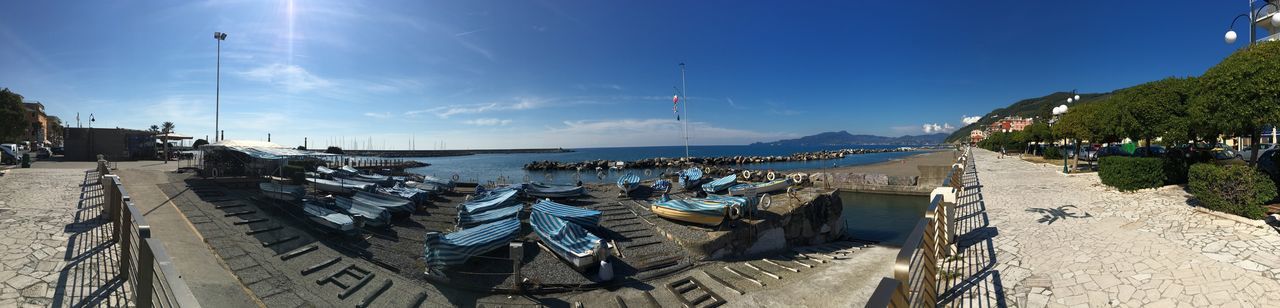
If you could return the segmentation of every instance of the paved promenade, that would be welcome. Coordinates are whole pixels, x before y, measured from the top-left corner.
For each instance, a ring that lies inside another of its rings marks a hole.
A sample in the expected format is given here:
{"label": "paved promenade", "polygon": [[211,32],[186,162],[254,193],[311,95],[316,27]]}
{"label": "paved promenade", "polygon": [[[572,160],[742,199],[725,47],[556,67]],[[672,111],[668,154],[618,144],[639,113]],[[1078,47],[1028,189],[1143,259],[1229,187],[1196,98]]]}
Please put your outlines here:
{"label": "paved promenade", "polygon": [[965,176],[969,191],[958,200],[957,218],[961,257],[948,262],[943,271],[956,273],[957,277],[945,284],[944,305],[957,306],[1071,307],[1075,306],[1184,307],[1266,307],[1280,301],[1280,233],[1270,227],[1260,228],[1194,211],[1188,204],[1189,195],[1176,186],[1125,193],[1102,186],[1095,174],[1062,175],[1059,169],[1011,158],[998,159],[995,153],[975,149],[975,170]]}

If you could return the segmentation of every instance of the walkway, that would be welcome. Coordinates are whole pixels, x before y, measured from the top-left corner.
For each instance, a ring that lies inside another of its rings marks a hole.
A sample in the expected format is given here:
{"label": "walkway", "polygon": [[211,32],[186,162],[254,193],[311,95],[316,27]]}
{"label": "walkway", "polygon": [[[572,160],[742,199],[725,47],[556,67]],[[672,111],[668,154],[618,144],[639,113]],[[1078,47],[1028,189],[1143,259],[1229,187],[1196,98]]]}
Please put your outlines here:
{"label": "walkway", "polygon": [[1063,175],[1051,166],[1037,165],[1014,158],[999,159],[994,152],[974,150],[976,168],[965,181],[971,188],[959,201],[958,216],[961,256],[944,267],[958,275],[945,289],[944,304],[950,306],[1013,306],[1024,307],[1099,306],[1164,307],[1187,306],[1267,306],[1280,300],[1280,233],[1270,228],[1259,228],[1196,212],[1187,203],[1189,196],[1179,187],[1173,186],[1124,194],[1101,185],[1095,174]]}

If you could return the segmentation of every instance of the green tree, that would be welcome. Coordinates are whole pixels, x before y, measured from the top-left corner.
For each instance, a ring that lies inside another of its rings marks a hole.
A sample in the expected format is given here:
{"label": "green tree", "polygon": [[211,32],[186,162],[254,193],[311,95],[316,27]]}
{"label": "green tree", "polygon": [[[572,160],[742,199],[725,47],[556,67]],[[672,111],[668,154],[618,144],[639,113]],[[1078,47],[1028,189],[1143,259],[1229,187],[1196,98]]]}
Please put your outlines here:
{"label": "green tree", "polygon": [[160,129],[161,132],[165,137],[163,141],[164,143],[164,153],[163,158],[166,164],[169,159],[169,140],[168,138],[171,133],[173,133],[176,126],[173,122],[166,121],[161,124]]}
{"label": "green tree", "polygon": [[1185,130],[1184,119],[1187,115],[1187,102],[1191,95],[1186,79],[1172,78],[1167,78],[1132,87],[1118,92],[1111,101],[1115,120],[1121,136],[1137,139],[1145,140],[1149,147],[1153,138],[1157,137],[1174,138],[1176,142],[1186,142],[1189,137]]}
{"label": "green tree", "polygon": [[21,141],[28,124],[28,114],[23,104],[23,96],[13,92],[6,88],[0,89],[0,142],[12,142]]}
{"label": "green tree", "polygon": [[60,145],[63,143],[65,132],[65,128],[64,124],[59,117],[55,116],[48,116],[48,132],[47,134],[52,143],[56,145]]}
{"label": "green tree", "polygon": [[1189,115],[1197,121],[1215,130],[1229,135],[1249,137],[1253,147],[1251,165],[1256,162],[1260,129],[1263,125],[1280,123],[1280,42],[1263,42],[1236,52],[1205,72],[1199,79],[1199,87],[1191,102]]}

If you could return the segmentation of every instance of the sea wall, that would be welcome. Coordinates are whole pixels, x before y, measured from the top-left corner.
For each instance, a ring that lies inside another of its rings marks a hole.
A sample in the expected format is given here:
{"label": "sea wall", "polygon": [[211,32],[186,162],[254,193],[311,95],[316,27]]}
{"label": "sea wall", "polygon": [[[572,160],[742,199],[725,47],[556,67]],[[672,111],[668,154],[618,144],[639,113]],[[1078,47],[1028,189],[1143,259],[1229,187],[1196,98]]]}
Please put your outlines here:
{"label": "sea wall", "polygon": [[708,232],[695,230],[691,231],[684,225],[665,223],[656,225],[659,232],[681,245],[696,258],[702,260],[716,260],[767,255],[784,251],[791,247],[821,244],[838,239],[843,235],[842,202],[835,190],[808,188],[799,191],[793,195],[787,194],[772,195],[772,205],[766,210],[760,210],[754,218],[738,220],[732,226]]}
{"label": "sea wall", "polygon": [[827,172],[810,174],[810,178],[815,182],[815,186],[840,189],[849,191],[893,194],[916,195],[929,195],[933,188],[941,186],[949,170],[949,166],[917,166],[919,176],[888,175],[875,173],[847,172]]}

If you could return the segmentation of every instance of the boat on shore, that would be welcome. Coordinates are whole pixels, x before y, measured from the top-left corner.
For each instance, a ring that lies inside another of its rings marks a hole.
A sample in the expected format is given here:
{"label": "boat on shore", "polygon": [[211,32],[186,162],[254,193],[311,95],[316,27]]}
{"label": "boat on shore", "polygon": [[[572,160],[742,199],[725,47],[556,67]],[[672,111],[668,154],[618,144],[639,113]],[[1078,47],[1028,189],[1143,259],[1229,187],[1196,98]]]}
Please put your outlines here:
{"label": "boat on shore", "polygon": [[382,193],[396,196],[408,199],[418,204],[426,202],[430,199],[432,193],[426,190],[419,188],[401,184],[402,183],[397,183],[389,187],[382,187],[376,188],[376,191]]}
{"label": "boat on shore", "polygon": [[533,205],[533,211],[538,211],[546,213],[584,227],[594,227],[601,221],[602,215],[601,211],[572,206],[554,202],[548,199],[544,199]]}
{"label": "boat on shore", "polygon": [[730,174],[730,175],[717,179],[702,185],[702,190],[707,193],[716,193],[724,190],[728,188],[736,183],[737,175],[735,174]]}
{"label": "boat on shore", "polygon": [[457,212],[457,225],[459,229],[466,229],[492,222],[517,217],[523,208],[522,204],[515,203],[501,207],[477,213],[473,213],[462,211]]}
{"label": "boat on shore", "polygon": [[629,172],[618,178],[616,185],[625,193],[629,193],[639,187],[641,180],[639,176]]}
{"label": "boat on shore", "polygon": [[393,213],[411,214],[415,211],[414,205],[411,200],[397,196],[374,192],[358,191],[353,195],[352,199],[358,202],[383,208]]}
{"label": "boat on shore", "polygon": [[387,226],[390,222],[391,216],[389,212],[384,208],[362,202],[358,202],[351,198],[340,196],[336,196],[334,202],[335,206],[344,213],[356,218],[360,218],[367,225],[377,227]]}
{"label": "boat on shore", "polygon": [[759,194],[770,193],[778,191],[785,190],[795,183],[789,178],[782,178],[764,182],[743,183],[731,186],[728,189],[729,194],[735,196],[754,196]]}
{"label": "boat on shore", "polygon": [[703,181],[703,171],[699,168],[693,167],[679,172],[678,177],[678,182],[684,190],[691,190],[697,188]]}
{"label": "boat on shore", "polygon": [[357,181],[338,179],[334,180],[310,177],[305,179],[317,190],[334,193],[347,194],[360,191],[371,191],[375,185],[371,183]]}
{"label": "boat on shore", "polygon": [[[424,261],[430,269],[462,264],[466,262],[470,257],[487,253],[496,249],[504,247],[518,236],[521,226],[520,218],[510,218],[446,234],[438,232],[427,232],[424,238]],[[431,274],[429,270],[426,274]]]}
{"label": "boat on shore", "polygon": [[308,219],[331,232],[347,235],[353,235],[358,233],[355,223],[351,216],[337,212],[327,208],[322,204],[317,203],[317,201],[307,200],[303,206],[303,210]]}
{"label": "boat on shore", "polygon": [[333,176],[372,183],[376,184],[381,187],[388,187],[393,185],[397,182],[392,177],[375,174],[368,174],[360,172],[361,171],[350,166],[342,166]]}
{"label": "boat on shore", "polygon": [[565,198],[582,196],[586,194],[585,188],[577,185],[563,184],[553,184],[534,182],[523,184],[523,188],[526,195],[539,198]]}
{"label": "boat on shore", "polygon": [[458,212],[477,213],[507,206],[516,202],[516,196],[519,190],[508,188],[501,188],[486,192],[472,199],[458,205]]}
{"label": "boat on shore", "polygon": [[296,202],[301,200],[305,194],[305,187],[298,185],[292,185],[269,182],[259,183],[259,188],[261,192],[265,197],[276,200],[290,202]]}
{"label": "boat on shore", "polygon": [[576,223],[572,223],[549,212],[535,208],[532,212],[529,220],[534,232],[545,246],[577,271],[582,272],[599,263],[601,259],[608,257],[606,247],[601,239]]}
{"label": "boat on shore", "polygon": [[736,219],[741,210],[741,206],[732,201],[703,198],[695,198],[676,200],[664,196],[649,207],[653,213],[666,219],[708,226],[718,226],[727,218]]}

